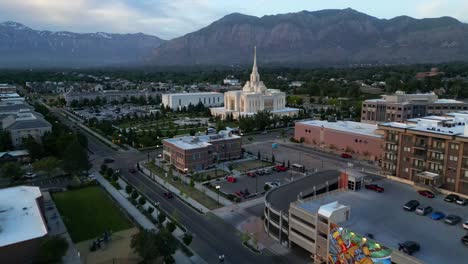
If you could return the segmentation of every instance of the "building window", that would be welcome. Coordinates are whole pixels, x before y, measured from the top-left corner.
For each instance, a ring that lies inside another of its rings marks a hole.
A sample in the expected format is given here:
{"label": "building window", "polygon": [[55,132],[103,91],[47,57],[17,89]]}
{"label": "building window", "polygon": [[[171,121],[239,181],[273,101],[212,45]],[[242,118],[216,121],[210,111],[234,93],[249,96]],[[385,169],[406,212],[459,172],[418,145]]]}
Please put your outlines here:
{"label": "building window", "polygon": [[407,174],[409,172],[409,168],[405,168],[404,170]]}
{"label": "building window", "polygon": [[449,156],[449,160],[454,161],[458,161],[458,157],[456,156]]}
{"label": "building window", "polygon": [[459,148],[459,144],[456,144],[452,143],[451,145],[450,143],[450,148],[456,150],[460,149]]}
{"label": "building window", "polygon": [[407,152],[411,152],[411,148],[409,147],[404,147],[404,151]]}

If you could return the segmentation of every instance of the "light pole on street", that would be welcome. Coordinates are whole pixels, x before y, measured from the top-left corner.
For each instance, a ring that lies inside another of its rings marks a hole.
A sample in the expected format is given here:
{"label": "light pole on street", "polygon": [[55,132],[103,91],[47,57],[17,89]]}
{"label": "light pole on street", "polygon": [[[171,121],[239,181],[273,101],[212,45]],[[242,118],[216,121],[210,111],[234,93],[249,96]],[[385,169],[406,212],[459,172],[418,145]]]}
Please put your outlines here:
{"label": "light pole on street", "polygon": [[221,186],[220,185],[216,185],[216,187],[215,187],[217,191],[217,198],[218,206],[220,204],[219,201],[219,194]]}

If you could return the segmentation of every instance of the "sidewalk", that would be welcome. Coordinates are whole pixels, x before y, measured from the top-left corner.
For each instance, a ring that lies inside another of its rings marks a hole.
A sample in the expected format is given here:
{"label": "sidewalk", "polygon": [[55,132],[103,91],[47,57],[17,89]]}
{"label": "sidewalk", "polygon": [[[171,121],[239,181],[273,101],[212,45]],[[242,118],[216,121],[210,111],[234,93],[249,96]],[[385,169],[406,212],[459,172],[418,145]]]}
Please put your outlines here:
{"label": "sidewalk", "polygon": [[233,202],[229,200],[222,195],[215,192],[209,188],[208,188],[201,183],[195,183],[195,188],[202,192],[207,196],[216,201],[220,200],[219,201],[219,203],[225,206],[229,206],[233,204]]}
{"label": "sidewalk", "polygon": [[185,196],[181,194],[180,190],[175,187],[164,180],[158,175],[149,171],[144,165],[144,162],[139,162],[139,166],[140,168],[142,173],[149,178],[157,182],[157,183],[176,195],[182,200],[189,204],[193,207],[199,209],[201,212],[206,213],[211,211],[203,205],[198,202],[190,197]]}
{"label": "sidewalk", "polygon": [[[145,229],[151,229],[158,230],[156,226],[144,215],[134,206],[117,190],[97,171],[93,173],[100,184],[119,204],[129,215]],[[194,254],[192,257],[188,257],[178,249],[173,256],[176,263],[190,264],[191,263],[207,263],[192,250]]]}

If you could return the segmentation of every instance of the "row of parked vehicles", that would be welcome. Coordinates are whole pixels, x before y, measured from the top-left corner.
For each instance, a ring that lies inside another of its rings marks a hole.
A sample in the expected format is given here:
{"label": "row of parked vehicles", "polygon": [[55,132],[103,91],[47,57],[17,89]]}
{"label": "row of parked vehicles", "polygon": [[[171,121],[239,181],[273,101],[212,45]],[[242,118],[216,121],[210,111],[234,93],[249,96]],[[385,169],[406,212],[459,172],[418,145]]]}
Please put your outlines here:
{"label": "row of parked vehicles", "polygon": [[[463,221],[460,216],[452,214],[447,215],[443,212],[434,210],[433,206],[424,205],[420,204],[420,202],[416,200],[409,200],[403,207],[404,210],[409,211],[413,211],[417,214],[423,216],[429,215],[432,220],[443,220],[446,224],[450,225],[454,225],[458,224]],[[450,203],[455,203],[462,206],[466,205],[467,202],[465,198],[459,196],[454,194],[448,194],[443,200]],[[425,190],[421,190],[417,192],[423,196],[429,198],[434,198],[435,196],[432,192]],[[468,245],[468,233],[461,238],[461,242],[466,245]],[[468,219],[462,223],[462,227],[468,231]]]}

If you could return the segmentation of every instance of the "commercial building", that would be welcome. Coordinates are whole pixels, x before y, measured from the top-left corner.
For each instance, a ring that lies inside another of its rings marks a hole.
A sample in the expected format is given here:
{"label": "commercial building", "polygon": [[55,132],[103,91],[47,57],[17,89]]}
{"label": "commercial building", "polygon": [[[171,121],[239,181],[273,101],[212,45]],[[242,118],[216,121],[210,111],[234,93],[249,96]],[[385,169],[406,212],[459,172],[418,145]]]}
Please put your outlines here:
{"label": "commercial building", "polygon": [[45,120],[41,114],[33,111],[33,107],[21,101],[12,102],[11,100],[7,102],[0,102],[0,129],[6,131],[10,132],[11,140],[14,147],[21,146],[24,138],[33,137],[37,142],[41,142],[41,139],[44,134],[52,130],[52,126],[49,122]]}
{"label": "commercial building", "polygon": [[44,212],[42,195],[38,187],[20,186],[0,190],[0,258],[2,263],[32,263],[38,252],[42,239],[47,236],[48,230],[44,216]]}
{"label": "commercial building", "polygon": [[256,56],[256,50],[255,48],[254,59],[254,63],[250,79],[246,83],[241,91],[229,91],[224,94],[224,107],[211,108],[212,115],[224,118],[228,115],[232,115],[236,120],[240,116],[251,116],[256,114],[257,112],[266,110],[273,114],[283,116],[283,115],[292,116],[299,114],[299,109],[286,107],[286,97],[285,93],[274,89],[268,89],[260,79],[260,76],[258,72]]}
{"label": "commercial building", "polygon": [[442,115],[451,112],[463,110],[468,110],[468,104],[460,101],[449,99],[439,99],[435,93],[419,94],[407,94],[398,90],[394,95],[383,95],[381,99],[375,99],[365,100],[362,104],[361,122],[366,123],[374,124],[386,122],[403,122],[408,119],[426,116],[429,115]]}
{"label": "commercial building", "polygon": [[31,161],[30,154],[28,150],[14,150],[16,151],[0,152],[0,164],[2,164],[5,162],[13,162],[24,163],[29,162]]}
{"label": "commercial building", "polygon": [[12,93],[16,92],[16,87],[15,85],[11,85],[6,83],[0,83],[0,93]]}
{"label": "commercial building", "polygon": [[190,105],[195,106],[201,103],[206,107],[211,107],[222,106],[224,103],[224,97],[222,93],[212,92],[202,92],[198,93],[184,93],[162,94],[162,103],[164,107],[169,107],[174,110],[178,110],[184,107],[188,107]]}
{"label": "commercial building", "polygon": [[165,139],[163,142],[163,158],[179,170],[184,172],[191,171],[197,171],[205,169],[219,161],[231,160],[241,158],[242,156],[242,150],[241,145],[242,141],[240,136],[234,135],[231,131],[223,130],[217,134],[198,136],[187,136],[169,139]]}
{"label": "commercial building", "polygon": [[380,124],[379,128],[384,132],[384,152],[382,166],[382,173],[386,176],[430,187],[443,189],[461,194],[468,195],[468,112],[456,112],[441,116],[429,116],[422,118],[411,119],[404,123],[393,122]]}
{"label": "commercial building", "polygon": [[376,161],[380,159],[382,151],[383,139],[383,135],[381,131],[379,131],[377,125],[363,123],[348,121],[336,121],[334,122],[315,120],[308,121],[296,122],[294,133],[294,138],[298,141],[302,141],[306,144],[313,145],[323,148],[333,149],[337,151],[347,152],[361,156],[367,159]]}
{"label": "commercial building", "polygon": [[130,101],[131,97],[138,98],[143,97],[148,100],[151,96],[152,97],[160,96],[161,92],[155,92],[144,90],[113,90],[91,91],[84,92],[78,91],[74,91],[74,89],[70,89],[69,91],[63,94],[67,106],[70,106],[74,101],[80,103],[86,100],[95,100],[98,98],[108,103],[115,101],[120,102],[124,100]]}
{"label": "commercial building", "polygon": [[[403,210],[402,206],[409,200],[420,199],[420,195],[409,185],[386,179],[376,182],[385,188],[384,194],[361,188],[350,188],[357,183],[363,184],[363,175],[353,171],[353,175],[329,171],[309,176],[310,179],[300,180],[279,187],[268,192],[265,198],[265,231],[276,240],[280,241],[283,246],[307,252],[314,263],[358,263],[369,264],[374,263],[419,264],[460,263],[465,261],[467,255],[466,248],[459,240],[466,233],[460,228],[456,228]],[[460,212],[460,207],[455,204],[447,204],[440,197],[424,203],[435,208],[443,208],[444,212],[468,217],[468,212]],[[410,256],[397,250],[399,243],[414,241],[420,244],[420,251]]]}
{"label": "commercial building", "polygon": [[23,102],[25,99],[18,94],[19,93],[13,92],[1,92],[0,95],[0,101],[5,102]]}

